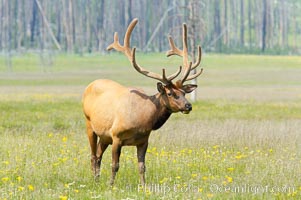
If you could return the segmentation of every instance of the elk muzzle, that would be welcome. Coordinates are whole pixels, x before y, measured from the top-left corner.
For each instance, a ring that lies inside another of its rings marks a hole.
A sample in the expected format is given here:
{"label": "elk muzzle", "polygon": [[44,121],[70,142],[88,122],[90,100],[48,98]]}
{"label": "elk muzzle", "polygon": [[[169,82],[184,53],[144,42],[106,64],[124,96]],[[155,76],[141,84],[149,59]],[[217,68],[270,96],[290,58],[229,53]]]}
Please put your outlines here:
{"label": "elk muzzle", "polygon": [[191,102],[190,104],[189,102],[185,104],[185,109],[181,111],[183,114],[189,114],[189,113],[192,109],[192,107]]}

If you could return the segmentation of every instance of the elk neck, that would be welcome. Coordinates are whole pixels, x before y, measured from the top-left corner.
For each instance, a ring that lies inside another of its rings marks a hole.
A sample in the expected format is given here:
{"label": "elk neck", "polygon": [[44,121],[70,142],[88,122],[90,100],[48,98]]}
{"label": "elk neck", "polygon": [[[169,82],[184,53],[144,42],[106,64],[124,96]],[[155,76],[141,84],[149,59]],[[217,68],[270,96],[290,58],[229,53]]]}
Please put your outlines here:
{"label": "elk neck", "polygon": [[158,94],[151,96],[150,99],[155,105],[157,109],[153,123],[152,128],[152,130],[156,130],[160,128],[169,118],[172,113],[166,106],[162,98],[162,96],[159,92]]}

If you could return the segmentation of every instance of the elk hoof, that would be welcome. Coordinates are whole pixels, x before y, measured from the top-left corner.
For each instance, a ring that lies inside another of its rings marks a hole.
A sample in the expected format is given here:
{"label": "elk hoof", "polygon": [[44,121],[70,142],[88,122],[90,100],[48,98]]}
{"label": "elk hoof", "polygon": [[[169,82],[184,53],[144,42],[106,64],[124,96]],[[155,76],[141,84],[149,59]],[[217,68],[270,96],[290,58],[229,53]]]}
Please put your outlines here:
{"label": "elk hoof", "polygon": [[99,182],[100,178],[100,175],[99,174],[94,176],[94,180],[95,182]]}

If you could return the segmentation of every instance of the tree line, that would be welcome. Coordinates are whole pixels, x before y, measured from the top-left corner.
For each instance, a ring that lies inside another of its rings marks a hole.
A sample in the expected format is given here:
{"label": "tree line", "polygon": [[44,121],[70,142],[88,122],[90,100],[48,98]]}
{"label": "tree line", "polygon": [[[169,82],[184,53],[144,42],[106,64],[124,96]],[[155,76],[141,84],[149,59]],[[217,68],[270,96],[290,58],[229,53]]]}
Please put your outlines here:
{"label": "tree line", "polygon": [[180,47],[182,23],[187,23],[189,32],[190,44],[201,44],[204,50],[208,52],[227,53],[257,53],[286,54],[301,54],[301,1],[295,0],[163,0],[50,0],[0,0],[0,49],[1,53],[14,52],[53,50],[72,53],[104,52],[107,45],[113,41],[113,35],[115,31],[119,32],[121,38],[127,26],[133,18],[139,18],[139,23],[133,34],[132,42],[140,51],[149,52],[166,51],[169,47],[167,36],[171,34]]}

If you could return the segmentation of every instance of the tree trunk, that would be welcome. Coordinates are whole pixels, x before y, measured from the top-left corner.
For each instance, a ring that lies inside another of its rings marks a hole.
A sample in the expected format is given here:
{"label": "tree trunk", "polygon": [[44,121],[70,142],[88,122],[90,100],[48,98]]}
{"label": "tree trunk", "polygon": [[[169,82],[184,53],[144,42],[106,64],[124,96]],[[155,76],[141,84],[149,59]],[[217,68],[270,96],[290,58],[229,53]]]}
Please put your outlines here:
{"label": "tree trunk", "polygon": [[224,25],[225,33],[223,38],[225,39],[223,40],[225,45],[228,46],[229,42],[229,37],[228,30],[229,26],[228,15],[228,0],[224,0]]}
{"label": "tree trunk", "polygon": [[220,52],[221,52],[221,44],[220,39],[217,39],[220,37],[221,31],[220,13],[220,7],[219,2],[220,2],[219,0],[215,0],[214,3],[214,39],[218,40],[217,41],[216,43],[217,47],[217,51]]}
{"label": "tree trunk", "polygon": [[241,0],[240,3],[240,44],[242,49],[244,46],[244,30],[245,32],[244,25],[244,0]]}
{"label": "tree trunk", "polygon": [[[40,11],[41,15],[43,19],[44,24],[46,27],[48,31],[48,32],[52,39],[55,44],[60,51],[61,49],[60,44],[58,42],[55,37],[49,24],[47,18],[46,20],[46,16],[39,1],[40,0],[35,0],[38,8]],[[45,36],[45,32],[43,29],[43,33]],[[44,25],[43,27],[40,27],[44,29]],[[45,40],[44,38],[43,43]]]}
{"label": "tree trunk", "polygon": [[4,1],[1,1],[0,10],[0,20],[1,18],[0,23],[0,49],[3,49],[3,45],[2,41],[3,41],[4,25],[3,26],[4,22],[4,19],[3,21],[4,17]]}
{"label": "tree trunk", "polygon": [[230,2],[231,10],[231,38],[232,36],[231,44],[231,48],[232,48],[237,46],[238,32],[238,26],[236,12],[237,14],[236,4],[235,0],[231,0]]}
{"label": "tree trunk", "polygon": [[73,48],[77,45],[75,45],[76,41],[76,34],[75,19],[73,4],[73,1],[71,0],[69,0],[69,20],[71,20],[69,24],[70,24],[70,28],[69,29],[70,31],[72,36],[71,37],[71,44],[72,42],[71,50],[74,51],[75,49]]}
{"label": "tree trunk", "polygon": [[30,25],[30,37],[31,47],[34,47],[35,35],[36,26],[38,18],[37,20],[37,14],[38,10],[37,5],[35,0],[32,0],[32,19]]}
{"label": "tree trunk", "polygon": [[62,21],[61,16],[61,7],[59,7],[56,15],[57,29],[56,35],[56,39],[60,44],[61,42],[61,19]]}
{"label": "tree trunk", "polygon": [[293,19],[293,34],[294,42],[293,47],[294,51],[296,51],[298,47],[297,46],[298,42],[297,42],[298,28],[297,30],[298,23],[296,19],[296,12],[294,12]]}
{"label": "tree trunk", "polygon": [[7,54],[6,61],[6,65],[9,72],[11,72],[13,71],[12,66],[12,61],[11,44],[12,34],[11,25],[12,21],[11,10],[11,1],[9,0],[5,3],[7,3],[6,8],[7,12],[5,13],[7,14],[6,27],[7,32],[6,45]]}
{"label": "tree trunk", "polygon": [[105,29],[104,25],[105,15],[106,17],[105,12],[105,2],[104,0],[100,0],[100,11],[99,28],[99,41],[98,50],[102,52],[105,47],[105,42],[104,44],[105,36]]}
{"label": "tree trunk", "polygon": [[248,40],[249,38],[248,42],[249,48],[252,48],[252,5],[251,1],[253,0],[248,0],[248,38],[249,36]]}
{"label": "tree trunk", "polygon": [[266,29],[267,13],[267,0],[263,0],[263,12],[262,27],[262,52],[264,52],[266,47]]}

